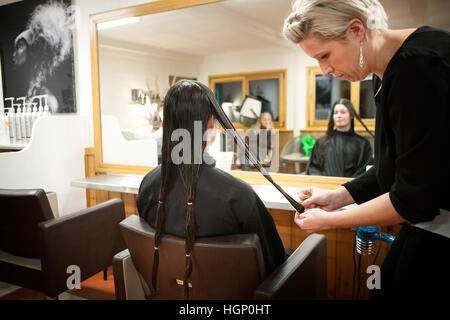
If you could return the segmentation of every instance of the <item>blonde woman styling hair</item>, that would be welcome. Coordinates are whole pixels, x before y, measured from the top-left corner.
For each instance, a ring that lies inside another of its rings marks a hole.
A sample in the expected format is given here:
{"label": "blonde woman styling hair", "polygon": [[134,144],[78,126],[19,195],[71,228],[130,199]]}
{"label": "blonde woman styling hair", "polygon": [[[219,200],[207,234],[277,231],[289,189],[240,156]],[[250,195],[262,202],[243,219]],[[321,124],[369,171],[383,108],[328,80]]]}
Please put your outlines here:
{"label": "blonde woman styling hair", "polygon": [[[442,276],[450,266],[448,262],[441,264],[442,252],[450,252],[450,189],[448,183],[450,179],[450,157],[446,151],[450,148],[450,132],[447,127],[450,120],[449,84],[450,80],[450,34],[446,31],[428,26],[398,30],[388,29],[387,15],[379,2],[374,0],[297,0],[284,23],[283,32],[285,38],[298,45],[308,55],[317,60],[323,74],[351,81],[361,81],[371,74],[376,74],[381,80],[381,85],[374,88],[377,109],[375,133],[375,165],[363,175],[334,190],[325,190],[313,187],[302,189],[298,192],[300,202],[309,210],[295,215],[295,223],[308,233],[335,228],[349,228],[363,226],[403,224],[383,264],[381,271],[381,289],[372,290],[371,297],[390,299],[403,298],[426,299],[442,298],[441,291],[450,286],[450,278]],[[353,203],[360,205],[338,212],[329,212]]]}

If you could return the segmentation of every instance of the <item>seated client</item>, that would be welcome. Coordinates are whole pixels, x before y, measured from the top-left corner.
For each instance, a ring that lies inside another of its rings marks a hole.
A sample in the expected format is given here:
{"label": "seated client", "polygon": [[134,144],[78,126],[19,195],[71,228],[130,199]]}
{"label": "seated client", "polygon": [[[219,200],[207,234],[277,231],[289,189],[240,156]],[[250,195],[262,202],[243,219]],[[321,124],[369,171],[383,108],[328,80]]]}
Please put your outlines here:
{"label": "seated client", "polygon": [[137,201],[139,215],[155,228],[155,248],[165,233],[186,238],[186,254],[189,258],[195,238],[235,234],[257,233],[260,241],[267,275],[285,260],[285,252],[273,220],[260,199],[250,185],[215,167],[214,159],[206,152],[208,141],[212,141],[215,131],[216,121],[214,108],[208,97],[207,87],[191,80],[181,80],[170,88],[164,100],[162,164],[151,171],[145,176],[140,186]]}
{"label": "seated client", "polygon": [[366,166],[372,163],[372,149],[368,140],[354,132],[354,121],[355,111],[351,102],[347,99],[341,99],[334,103],[332,108],[327,130],[326,135],[319,138],[316,142],[312,150],[306,172],[309,175],[337,176],[338,177],[357,177],[366,171]]}

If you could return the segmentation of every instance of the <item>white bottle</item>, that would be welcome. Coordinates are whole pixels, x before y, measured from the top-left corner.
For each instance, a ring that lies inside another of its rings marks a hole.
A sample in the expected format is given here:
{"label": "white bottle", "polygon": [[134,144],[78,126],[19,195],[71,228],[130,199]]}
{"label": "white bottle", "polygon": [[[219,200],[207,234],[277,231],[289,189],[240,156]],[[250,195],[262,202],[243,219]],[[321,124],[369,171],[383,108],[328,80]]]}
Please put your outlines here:
{"label": "white bottle", "polygon": [[16,123],[15,121],[16,127],[16,142],[17,144],[21,144],[22,142],[22,126],[21,121],[22,115],[22,111],[20,107],[20,106],[17,107],[16,118]]}
{"label": "white bottle", "polygon": [[11,144],[15,144],[16,142],[16,116],[14,107],[10,107],[12,108],[9,108],[8,116],[9,128],[10,134],[9,132],[10,138],[10,142]]}
{"label": "white bottle", "polygon": [[8,100],[10,101],[10,107],[13,108],[14,107],[14,103],[12,102],[16,99],[13,97],[12,97],[5,98],[5,101]]}
{"label": "white bottle", "polygon": [[6,145],[10,143],[9,134],[9,130],[8,119],[6,115],[4,114],[3,109],[0,109],[0,145]]}
{"label": "white bottle", "polygon": [[25,122],[26,116],[26,109],[24,104],[21,111],[20,119],[21,127],[21,136],[22,144],[26,144],[26,120]]}
{"label": "white bottle", "polygon": [[50,109],[48,105],[48,95],[43,95],[42,94],[41,99],[44,99],[44,115],[47,116],[51,115]]}
{"label": "white bottle", "polygon": [[38,118],[42,117],[43,113],[43,107],[41,104],[38,109]]}
{"label": "white bottle", "polygon": [[47,104],[46,104],[44,108],[43,116],[50,116],[51,114],[49,110],[49,108]]}
{"label": "white bottle", "polygon": [[26,135],[26,141],[29,142],[31,137],[31,125],[32,127],[31,118],[31,103],[28,103],[26,109],[25,117]]}
{"label": "white bottle", "polygon": [[33,103],[33,108],[31,118],[32,125],[31,126],[31,135],[33,131],[34,124],[36,121],[38,117],[38,112],[37,103]]}

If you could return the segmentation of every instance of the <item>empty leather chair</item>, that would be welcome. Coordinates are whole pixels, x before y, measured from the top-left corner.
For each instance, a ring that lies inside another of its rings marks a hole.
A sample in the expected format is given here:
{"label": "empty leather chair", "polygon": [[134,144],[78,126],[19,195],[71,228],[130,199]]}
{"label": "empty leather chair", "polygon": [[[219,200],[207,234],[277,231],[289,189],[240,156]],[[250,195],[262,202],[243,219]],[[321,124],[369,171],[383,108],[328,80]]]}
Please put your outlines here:
{"label": "empty leather chair", "polygon": [[56,297],[67,289],[68,278],[73,272],[68,273],[68,266],[78,266],[81,272],[80,282],[101,271],[111,265],[113,256],[124,249],[125,245],[119,231],[119,222],[125,218],[124,206],[121,199],[113,199],[98,205],[56,218],[54,218],[46,193],[42,189],[22,190],[10,190],[0,189],[0,281],[9,283],[39,291],[50,297]]}
{"label": "empty leather chair", "polygon": [[[254,234],[239,234],[226,236],[202,238],[197,238],[192,252],[193,268],[190,278],[190,299],[234,299],[327,299],[327,291],[326,237],[322,235],[312,234],[297,248],[293,254],[270,275],[266,276],[263,258],[258,236]],[[157,296],[150,296],[150,287],[152,276],[155,230],[144,220],[137,216],[130,216],[119,224],[128,249],[115,255],[113,263],[116,299],[185,299],[182,282],[185,269],[185,239],[165,234],[159,246],[159,264],[157,282]]]}

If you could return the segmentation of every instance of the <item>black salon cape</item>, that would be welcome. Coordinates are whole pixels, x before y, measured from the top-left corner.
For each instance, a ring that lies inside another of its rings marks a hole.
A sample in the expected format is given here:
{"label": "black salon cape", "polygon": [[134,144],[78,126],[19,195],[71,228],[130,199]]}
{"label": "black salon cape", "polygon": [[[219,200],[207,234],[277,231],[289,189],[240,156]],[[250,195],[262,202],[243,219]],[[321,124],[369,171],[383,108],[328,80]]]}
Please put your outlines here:
{"label": "black salon cape", "polygon": [[450,74],[450,36],[448,32],[428,27],[421,27],[410,35],[392,58],[387,67],[382,80],[382,89],[375,99],[377,107],[375,149],[375,166],[360,178],[344,184],[357,204],[363,203],[388,191],[392,203],[398,213],[409,222],[415,223],[432,220],[439,212],[439,208],[450,210],[450,191],[449,187],[450,175],[450,102],[449,98]]}
{"label": "black salon cape", "polygon": [[334,134],[326,150],[323,170],[321,170],[318,162],[321,146],[325,140],[326,136],[320,137],[316,142],[311,152],[310,159],[306,170],[306,174],[311,175],[334,176],[339,177],[357,177],[366,171],[366,166],[371,162],[372,156],[372,149],[369,142],[364,138],[358,135],[352,130],[343,132],[335,130]]}
{"label": "black salon cape", "polygon": [[[258,196],[248,184],[211,165],[202,164],[201,167],[194,206],[195,212],[195,233],[197,238],[201,237],[218,236],[224,235],[256,233],[260,240],[267,276],[285,260],[284,248],[275,226],[273,219]],[[183,183],[180,175],[177,169],[175,182],[165,201],[165,232],[171,234],[184,237],[185,225],[186,200]],[[145,176],[140,186],[137,201],[138,215],[144,219],[154,227],[161,179],[161,166],[157,166]]]}

